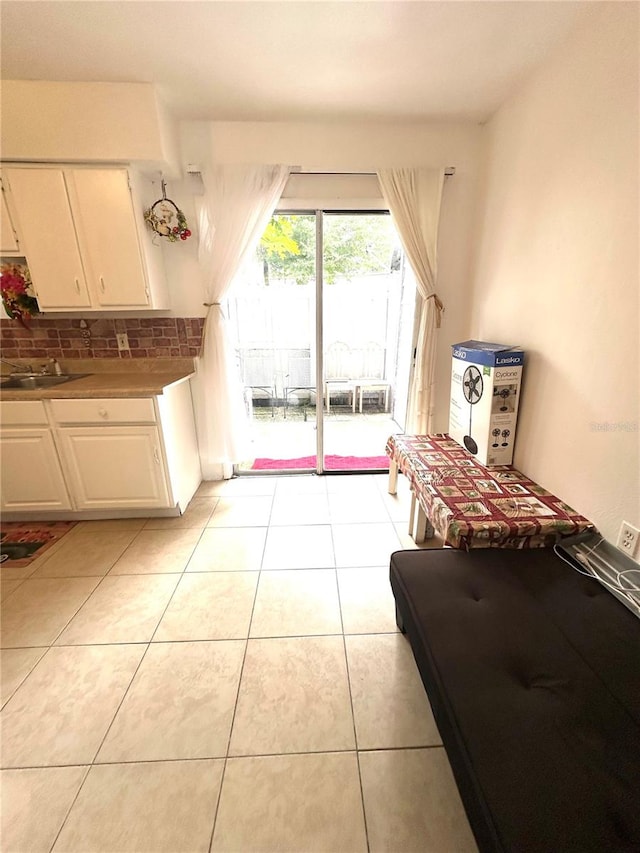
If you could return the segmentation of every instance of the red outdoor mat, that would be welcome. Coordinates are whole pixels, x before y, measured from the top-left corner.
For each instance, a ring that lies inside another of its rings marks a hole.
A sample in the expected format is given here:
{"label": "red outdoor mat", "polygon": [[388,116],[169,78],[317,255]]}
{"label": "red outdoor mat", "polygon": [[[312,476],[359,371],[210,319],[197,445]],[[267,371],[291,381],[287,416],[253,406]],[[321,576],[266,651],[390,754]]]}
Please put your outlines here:
{"label": "red outdoor mat", "polygon": [[[371,470],[379,469],[388,470],[389,460],[387,456],[350,456],[329,455],[325,457],[325,470]],[[276,470],[305,469],[316,470],[316,455],[287,459],[280,459],[260,458],[255,460],[252,466],[252,470]]]}
{"label": "red outdoor mat", "polygon": [[36,557],[40,557],[46,550],[75,526],[77,522],[60,521],[62,522],[2,522],[0,526],[0,563],[9,565],[13,567],[23,567],[29,565]]}

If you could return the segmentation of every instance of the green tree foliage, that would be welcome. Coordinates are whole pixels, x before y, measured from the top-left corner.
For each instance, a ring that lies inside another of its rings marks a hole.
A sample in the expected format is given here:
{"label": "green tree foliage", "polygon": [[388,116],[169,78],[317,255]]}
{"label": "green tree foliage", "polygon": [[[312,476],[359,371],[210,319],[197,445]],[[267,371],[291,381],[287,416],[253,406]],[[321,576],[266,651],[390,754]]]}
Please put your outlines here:
{"label": "green tree foliage", "polygon": [[300,247],[293,234],[294,230],[294,224],[291,217],[275,215],[269,222],[261,239],[259,253],[262,258],[265,284],[269,284],[272,271],[279,278],[280,268],[286,265],[289,259],[300,255]]}
{"label": "green tree foliage", "polygon": [[[388,216],[377,214],[341,215],[324,215],[324,281],[330,285],[340,278],[350,279],[363,274],[388,274],[391,268],[395,244],[395,235]],[[311,215],[278,214],[272,218],[261,240],[259,251],[263,261],[266,285],[271,280],[285,280],[303,284],[313,281],[315,276],[315,217]]]}

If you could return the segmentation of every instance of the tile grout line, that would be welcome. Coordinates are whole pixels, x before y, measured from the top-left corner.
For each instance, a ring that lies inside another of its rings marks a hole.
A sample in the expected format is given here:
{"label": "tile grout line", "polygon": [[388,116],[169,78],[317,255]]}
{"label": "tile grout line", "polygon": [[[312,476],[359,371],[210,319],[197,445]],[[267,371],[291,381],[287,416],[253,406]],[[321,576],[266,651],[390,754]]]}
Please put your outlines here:
{"label": "tile grout line", "polygon": [[[247,639],[262,640],[296,639],[330,637],[339,637],[343,634],[339,632],[329,632],[316,634],[288,634],[248,637],[224,637],[220,638],[200,637],[185,639],[154,640],[152,645],[157,646],[169,644],[204,643],[223,643],[241,641]],[[28,646],[6,647],[0,651],[28,650],[33,649],[45,649],[45,653],[52,648],[88,648],[95,647],[148,645],[151,641],[144,640],[134,641],[119,641],[84,643],[64,643],[54,646]],[[394,636],[400,631],[386,630],[384,631],[358,631],[345,634],[345,636],[371,636],[375,637],[384,636]],[[326,570],[284,570],[287,571],[324,571]],[[248,573],[259,574],[256,570]],[[231,574],[240,574],[235,572]]]}
{"label": "tile grout line", "polygon": [[[144,764],[187,763],[210,761],[225,761],[225,755],[207,755],[209,756],[186,757],[130,759],[114,761],[103,761],[92,764],[77,762],[65,764],[31,765],[8,766],[1,769],[7,772],[33,770],[65,769],[75,767],[98,768],[112,766]],[[314,750],[271,753],[251,753],[228,756],[232,760],[239,760],[259,758],[275,758],[291,756],[322,755],[340,755],[361,753],[380,752],[427,751],[445,748],[442,743],[436,744],[411,744],[399,746],[339,749]]]}
{"label": "tile grout line", "polygon": [[[163,619],[183,579],[187,573],[188,566],[193,558],[195,551],[199,545],[204,535],[206,528],[206,524],[202,529],[200,535],[194,544],[189,556],[186,561],[180,575],[179,579],[176,584],[158,621],[149,641],[149,646],[153,643],[154,638]],[[208,521],[215,510],[215,506],[207,520]],[[172,574],[170,573],[159,573],[162,574]]]}
{"label": "tile grout line", "polygon": [[[245,648],[239,677],[238,684],[227,744],[220,784],[213,821],[208,851],[212,853],[213,843],[226,772],[231,742],[239,700],[251,631],[251,627],[254,615],[262,574],[271,524],[268,524],[266,532],[259,572],[254,595],[245,644]],[[279,483],[276,482],[272,498],[269,521],[273,512],[273,506],[275,502],[275,492]]]}
{"label": "tile grout line", "polygon": [[129,544],[125,545],[115,558],[107,570],[102,575],[87,575],[55,577],[29,578],[35,580],[59,580],[79,578],[81,579],[98,577],[100,579],[91,592],[66,623],[59,633],[55,636],[50,645],[50,648],[55,647],[55,643],[69,626],[72,620],[77,616],[80,611],[89,601],[100,587],[111,571],[114,566],[137,537],[138,531]]}
{"label": "tile grout line", "polygon": [[370,849],[369,831],[366,812],[360,760],[360,753],[355,722],[355,714],[353,704],[353,699],[346,643],[346,638],[343,634],[343,645],[344,649],[347,673],[347,678],[352,715],[353,723],[355,747],[355,751],[358,775],[359,786],[366,842],[368,852]]}
{"label": "tile grout line", "polygon": [[[2,708],[4,708],[26,681],[29,676],[33,673],[35,669],[44,659],[49,652],[54,648],[59,648],[55,645],[57,641],[80,611],[89,601],[107,576],[109,570],[105,574],[101,576],[99,581],[91,592],[87,597],[79,606],[47,646],[46,650],[9,698],[2,704]],[[112,568],[128,546],[127,545],[111,565]],[[17,648],[42,648],[42,646],[27,646]],[[42,580],[50,580],[56,578],[42,578]],[[69,646],[62,645],[60,648],[64,648]],[[87,577],[97,577],[95,576],[84,576]],[[1,649],[6,650],[7,646]]]}
{"label": "tile grout line", "polygon": [[[251,626],[258,594],[261,575],[261,569],[258,574],[249,621],[247,628],[247,636],[239,675],[235,701],[229,731],[218,793],[215,806],[208,850],[211,853],[218,814],[229,755],[230,747],[242,682],[243,673],[248,650],[249,637],[251,632]],[[263,560],[266,548],[267,534],[265,537],[265,543],[263,547]]]}
{"label": "tile grout line", "polygon": [[64,817],[49,849],[49,853],[53,850],[63,829],[67,822],[71,812],[87,780],[92,765],[69,765],[72,766],[85,766],[86,769],[77,791],[65,813]]}
{"label": "tile grout line", "polygon": [[[91,766],[95,766],[97,758],[109,734],[127,696],[149,650],[159,626],[162,621],[167,610],[185,573],[188,564],[204,532],[204,527],[200,536],[194,544],[191,554],[180,573],[172,573],[180,576],[176,583],[172,592],[164,608],[148,641],[142,641],[140,645],[147,645],[125,691],[120,702],[117,707],[109,725],[97,749],[91,762]],[[114,644],[87,644],[88,646],[97,645],[135,645],[130,643]]]}
{"label": "tile grout line", "polygon": [[[270,523],[273,507],[275,492],[275,488],[273,493],[265,495],[239,495],[233,496],[221,495],[218,499],[216,506],[212,512],[204,529],[230,529],[246,527],[264,527],[268,530]],[[223,524],[219,525],[212,525],[210,523],[215,514],[215,511],[221,499],[232,501],[247,498],[251,499],[260,498],[264,499],[269,498],[271,500],[268,519],[266,524],[248,525],[246,523],[237,525],[228,525]]]}
{"label": "tile grout line", "polygon": [[75,526],[68,530],[66,534],[61,537],[50,546],[43,554],[35,556],[31,563],[23,568],[27,569],[31,567],[31,573],[26,576],[23,580],[31,579],[37,570],[45,565],[49,559],[57,553],[73,536],[80,528],[80,522]]}
{"label": "tile grout line", "polygon": [[[122,702],[118,706],[118,707],[93,759],[87,766],[87,770],[83,777],[82,781],[68,809],[50,848],[50,853],[53,849],[62,831],[68,820],[72,810],[85,784],[96,757],[112,724]],[[141,528],[136,534],[128,545],[122,550],[112,563],[110,568],[103,576],[92,592],[78,609],[73,616],[55,638],[49,649],[53,648],[55,643],[71,622],[102,584],[110,571],[122,555],[137,537],[143,528]],[[146,653],[145,651],[142,656],[137,668],[123,696],[123,700],[126,695],[140,664]]]}
{"label": "tile grout line", "polygon": [[[128,694],[134,681],[151,646],[151,641],[155,635],[159,625],[163,618],[167,608],[173,597],[180,581],[178,580],[169,599],[166,606],[161,615],[150,639],[146,644],[147,647],[143,653],[133,674],[127,686],[108,726],[89,765],[87,766],[87,770],[68,809],[57,833],[49,850],[49,853],[51,853],[57,842],[59,837],[67,822],[73,808],[76,803],[93,767],[101,765],[96,765],[96,760],[112,728],[116,718]],[[143,526],[136,534],[129,544],[116,559],[109,570],[110,571],[124,553],[133,543],[144,528]],[[135,644],[123,643],[109,643],[104,645],[133,645]],[[183,569],[181,574],[184,574],[188,561]],[[98,589],[102,581],[94,588]],[[104,574],[103,580],[108,575]],[[96,644],[86,644],[89,645],[98,645]],[[64,645],[60,648],[66,648]],[[88,601],[91,596],[89,596]],[[64,631],[67,626],[65,626]]]}
{"label": "tile grout line", "polygon": [[[143,530],[141,529],[131,541],[120,553],[115,559],[108,570],[102,577],[91,593],[56,636],[50,646],[54,647],[57,641],[80,611],[91,599],[107,578],[128,577],[143,577],[151,575],[153,576],[173,574],[182,575],[186,569],[186,566],[191,558],[190,557],[182,571],[183,572],[159,573],[137,573],[134,575],[111,575],[111,572],[117,563]],[[136,644],[124,642],[122,643],[97,643],[75,644],[68,644],[72,646],[79,645],[87,646],[96,645],[119,645]],[[90,575],[82,577],[98,577]],[[59,647],[65,647],[64,643]],[[202,535],[197,540],[198,543]],[[196,543],[193,549],[195,551]]]}
{"label": "tile grout line", "polygon": [[[127,543],[117,555],[111,564],[108,570],[104,573],[103,578],[107,576],[111,571],[117,562],[121,559],[124,554],[131,546],[145,527],[143,527],[135,531],[133,538]],[[46,579],[46,576],[42,578],[42,579]],[[114,532],[120,532],[118,531],[111,531]],[[125,530],[122,532],[126,532],[126,528]]]}
{"label": "tile grout line", "polygon": [[[248,648],[249,639],[253,617],[259,589],[262,570],[267,544],[270,526],[268,523],[266,530],[258,574],[247,630],[247,637],[244,642],[245,646],[238,681],[233,711],[230,724],[226,750],[223,762],[219,788],[214,811],[208,850],[211,853],[224,782],[235,720]],[[276,483],[271,498],[271,506],[269,516],[270,520],[275,498]]]}
{"label": "tile grout line", "polygon": [[135,669],[129,683],[123,693],[122,697],[100,742],[90,763],[92,767],[96,765],[96,759],[106,740],[112,728],[116,718],[126,698],[148,652],[151,645],[150,641],[145,644],[146,648],[142,654],[138,664]]}
{"label": "tile grout line", "polygon": [[[43,649],[42,653],[12,692],[0,705],[0,710],[4,709],[7,704],[13,697],[24,683],[47,653],[51,647],[49,646],[45,647],[39,646],[33,647],[18,647],[18,650],[26,648],[27,649],[33,648],[34,649]],[[11,649],[1,648],[1,652],[13,650]]]}
{"label": "tile grout line", "polygon": [[142,532],[163,532],[162,529],[144,527],[136,533],[136,535],[119,556],[109,570],[108,574],[113,577],[132,576],[144,576],[150,574],[183,574],[194,553],[195,549],[199,543],[206,528],[206,524],[203,528],[197,527],[171,528],[164,530],[164,532],[181,532],[183,530],[191,529],[195,530],[200,529],[200,535],[195,541],[189,556],[181,572],[144,572],[133,573],[130,575],[126,573],[119,574],[117,573],[111,574],[116,564],[134,544]]}
{"label": "tile grout line", "polygon": [[2,598],[0,602],[0,606],[4,606],[5,602],[23,585],[25,581],[29,579],[29,577],[24,577],[26,578],[7,579],[7,581],[16,580],[18,581],[18,585],[10,592],[4,596]]}
{"label": "tile grout line", "polygon": [[[107,728],[89,765],[76,794],[55,837],[49,852],[51,853],[58,839],[85,784],[91,770],[96,764],[96,760],[112,728],[116,718],[126,698],[148,652],[154,635],[181,580],[178,580],[170,597],[158,621],[149,641],[146,643],[146,647],[117,707]],[[136,533],[136,535],[116,559],[109,570],[109,572],[120,558],[139,536],[144,527]],[[130,643],[122,643],[120,644],[103,644],[105,645],[134,645]],[[181,576],[184,574],[188,559],[182,571]],[[102,581],[95,587],[94,592],[101,585]],[[98,645],[102,644],[87,644],[87,646]],[[103,578],[108,577],[106,573]],[[196,546],[197,542],[194,546],[194,551]],[[201,538],[202,534],[197,541]]]}
{"label": "tile grout line", "polygon": [[346,643],[346,637],[344,633],[344,625],[338,573],[338,569],[336,566],[336,583],[340,616],[342,628],[342,638],[350,705],[351,711],[355,750],[360,796],[365,834],[365,839],[367,847],[367,851],[370,851],[369,833],[368,831],[363,788],[356,727],[350,673]]}

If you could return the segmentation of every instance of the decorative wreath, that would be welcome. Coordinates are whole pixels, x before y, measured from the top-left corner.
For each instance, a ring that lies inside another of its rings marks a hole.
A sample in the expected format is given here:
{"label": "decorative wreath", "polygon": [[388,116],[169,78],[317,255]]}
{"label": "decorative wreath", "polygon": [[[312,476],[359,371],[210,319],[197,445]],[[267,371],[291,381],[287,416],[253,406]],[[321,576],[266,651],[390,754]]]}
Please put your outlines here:
{"label": "decorative wreath", "polygon": [[166,197],[165,182],[162,180],[162,198],[155,202],[149,209],[144,212],[144,219],[154,232],[174,243],[179,239],[183,241],[189,238],[192,233],[188,227],[185,215],[172,200]]}

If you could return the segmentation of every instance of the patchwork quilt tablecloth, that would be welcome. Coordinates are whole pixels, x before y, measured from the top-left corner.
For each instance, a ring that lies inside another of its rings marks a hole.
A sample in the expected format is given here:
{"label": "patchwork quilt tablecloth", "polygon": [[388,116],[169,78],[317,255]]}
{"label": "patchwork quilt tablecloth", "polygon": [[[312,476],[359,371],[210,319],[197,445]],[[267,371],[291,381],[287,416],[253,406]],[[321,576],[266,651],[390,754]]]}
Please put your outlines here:
{"label": "patchwork quilt tablecloth", "polygon": [[391,435],[386,446],[386,453],[407,478],[411,488],[437,534],[451,547],[462,549],[496,547],[523,548],[548,547],[555,544],[563,537],[594,529],[594,525],[568,505],[511,466],[484,467],[468,452],[445,433],[419,436]]}

